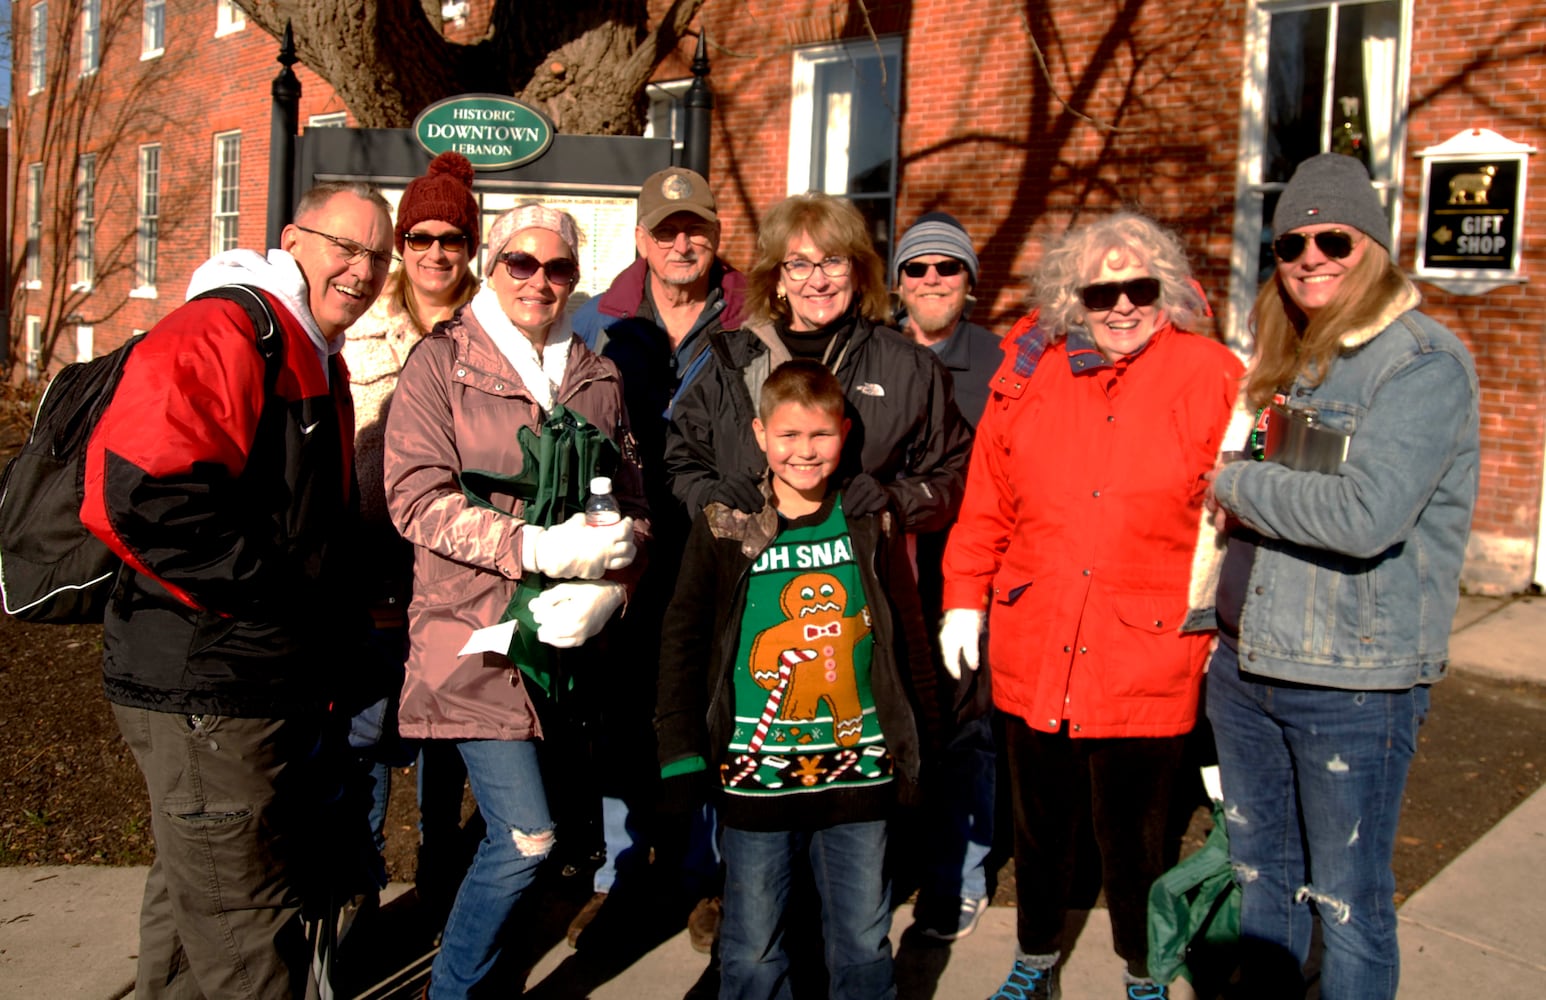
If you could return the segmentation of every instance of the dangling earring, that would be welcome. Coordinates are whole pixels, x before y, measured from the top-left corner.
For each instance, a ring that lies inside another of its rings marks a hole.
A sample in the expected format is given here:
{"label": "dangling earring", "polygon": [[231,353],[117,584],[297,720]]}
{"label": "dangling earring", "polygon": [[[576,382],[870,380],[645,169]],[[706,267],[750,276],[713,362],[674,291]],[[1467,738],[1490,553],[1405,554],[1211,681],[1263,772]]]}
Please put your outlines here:
{"label": "dangling earring", "polygon": [[783,287],[779,287],[776,292],[778,300],[782,303],[787,303],[787,292]]}

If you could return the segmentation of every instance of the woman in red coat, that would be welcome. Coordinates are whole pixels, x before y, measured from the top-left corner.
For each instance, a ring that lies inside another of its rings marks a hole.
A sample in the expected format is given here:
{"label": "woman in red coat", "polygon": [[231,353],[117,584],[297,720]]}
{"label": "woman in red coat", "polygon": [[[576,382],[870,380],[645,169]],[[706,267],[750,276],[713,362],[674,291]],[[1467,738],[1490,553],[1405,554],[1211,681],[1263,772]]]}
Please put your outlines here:
{"label": "woman in red coat", "polygon": [[979,633],[988,630],[994,700],[1004,716],[1012,790],[1019,908],[1017,962],[997,998],[1056,997],[1063,927],[1081,822],[1095,831],[1116,951],[1125,960],[1130,998],[1166,996],[1147,974],[1146,910],[1149,886],[1166,867],[1165,822],[1185,736],[1194,725],[1209,635],[1182,631],[1195,565],[1206,566],[1214,548],[1201,503],[1239,387],[1243,365],[1220,343],[1196,334],[1207,312],[1177,237],[1144,217],[1121,212],[1074,231],[1044,257],[1034,284],[1039,310],[1010,332],[974,448],[963,507],[945,554],[942,647],[950,669],[976,668]]}

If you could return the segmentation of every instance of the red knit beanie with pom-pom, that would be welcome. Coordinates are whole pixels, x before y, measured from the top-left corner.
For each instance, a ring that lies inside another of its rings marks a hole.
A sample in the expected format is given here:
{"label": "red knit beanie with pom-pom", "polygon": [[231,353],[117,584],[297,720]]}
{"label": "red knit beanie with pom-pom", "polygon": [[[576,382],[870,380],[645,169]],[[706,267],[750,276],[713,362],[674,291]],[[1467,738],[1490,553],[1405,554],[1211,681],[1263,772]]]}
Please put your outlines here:
{"label": "red knit beanie with pom-pom", "polygon": [[408,184],[399,202],[395,232],[395,243],[398,254],[403,252],[405,235],[421,222],[432,220],[444,222],[454,226],[470,238],[469,255],[476,254],[479,241],[479,209],[471,188],[474,177],[473,167],[464,155],[450,151],[439,154],[432,160],[425,174]]}

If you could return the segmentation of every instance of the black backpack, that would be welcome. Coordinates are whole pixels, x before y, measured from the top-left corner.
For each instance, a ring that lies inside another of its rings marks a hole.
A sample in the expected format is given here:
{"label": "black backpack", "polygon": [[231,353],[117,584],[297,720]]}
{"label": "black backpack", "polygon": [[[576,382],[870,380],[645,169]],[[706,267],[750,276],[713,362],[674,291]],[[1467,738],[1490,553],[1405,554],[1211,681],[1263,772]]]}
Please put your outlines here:
{"label": "black backpack", "polygon": [[[18,454],[7,465],[0,483],[0,602],[6,612],[22,620],[56,624],[101,623],[122,561],[81,522],[87,441],[115,391],[128,356],[141,338],[136,337],[109,353],[93,360],[67,365],[54,376],[39,403],[32,432]],[[264,296],[247,286],[231,285],[212,289],[193,299],[222,298],[241,304],[251,320],[258,349],[264,357],[266,393],[273,394],[281,361],[279,326]]]}

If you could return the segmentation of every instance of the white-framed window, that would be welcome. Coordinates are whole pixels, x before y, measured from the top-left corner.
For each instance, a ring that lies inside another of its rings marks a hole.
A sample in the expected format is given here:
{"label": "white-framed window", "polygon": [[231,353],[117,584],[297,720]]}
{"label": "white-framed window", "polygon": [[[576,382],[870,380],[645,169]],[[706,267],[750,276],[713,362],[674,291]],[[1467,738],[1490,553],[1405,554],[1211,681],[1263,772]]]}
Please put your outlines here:
{"label": "white-framed window", "polygon": [[75,256],[76,272],[75,289],[90,290],[95,276],[94,266],[95,230],[96,221],[95,207],[96,153],[80,154],[77,161],[75,218]]}
{"label": "white-framed window", "polygon": [[28,164],[26,193],[27,237],[25,263],[25,278],[28,288],[40,288],[42,276],[41,245],[43,214],[43,189],[44,169],[42,163]]}
{"label": "white-framed window", "polygon": [[1243,352],[1249,349],[1248,314],[1258,289],[1273,269],[1271,219],[1281,192],[1298,164],[1322,151],[1354,155],[1365,164],[1390,216],[1393,240],[1398,240],[1412,0],[1254,0],[1247,21],[1246,53],[1248,64],[1243,99],[1228,321],[1225,332],[1230,344]]}
{"label": "white-framed window", "polygon": [[25,317],[26,359],[26,375],[28,379],[37,379],[41,372],[42,358],[43,326],[41,317],[29,314]]}
{"label": "white-framed window", "polygon": [[76,361],[88,361],[95,357],[94,352],[94,327],[87,325],[76,325],[75,330]]}
{"label": "white-framed window", "polygon": [[648,138],[668,138],[672,140],[674,151],[683,149],[685,138],[685,109],[681,101],[692,82],[692,78],[678,80],[649,83],[646,92],[649,102],[646,122],[643,135]]}
{"label": "white-framed window", "polygon": [[245,29],[247,22],[245,11],[233,0],[217,0],[216,4],[217,12],[217,23],[215,35],[218,37]]}
{"label": "white-framed window", "polygon": [[29,37],[29,74],[30,80],[29,93],[34,94],[44,91],[46,84],[47,56],[47,0],[32,5],[32,18]]}
{"label": "white-framed window", "polygon": [[80,27],[81,34],[80,75],[85,76],[94,74],[100,66],[100,50],[101,0],[81,0]]}
{"label": "white-framed window", "polygon": [[157,280],[159,249],[159,184],[161,147],[158,143],[139,147],[138,196],[138,212],[135,266],[136,272],[136,290],[130,294],[138,293],[143,297],[154,297]]}
{"label": "white-framed window", "polygon": [[217,253],[236,248],[238,244],[240,155],[241,131],[216,134],[214,145],[213,203],[211,253]]}
{"label": "white-framed window", "polygon": [[819,191],[849,197],[869,221],[872,238],[882,259],[888,259],[892,241],[896,188],[901,40],[894,36],[877,39],[868,38],[794,51],[788,167],[788,193]]}
{"label": "white-framed window", "polygon": [[311,115],[308,119],[307,125],[312,128],[333,127],[343,128],[347,126],[347,112],[340,111],[331,113]]}
{"label": "white-framed window", "polygon": [[148,59],[160,56],[164,52],[166,19],[165,0],[143,0],[142,31],[142,46],[141,59]]}

